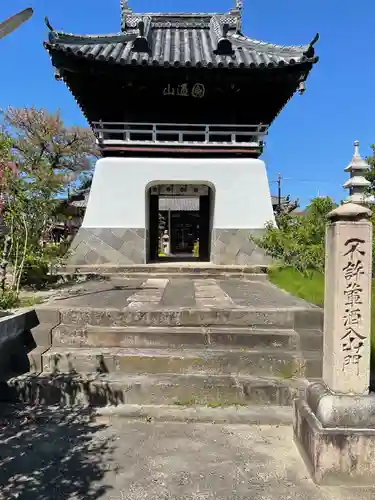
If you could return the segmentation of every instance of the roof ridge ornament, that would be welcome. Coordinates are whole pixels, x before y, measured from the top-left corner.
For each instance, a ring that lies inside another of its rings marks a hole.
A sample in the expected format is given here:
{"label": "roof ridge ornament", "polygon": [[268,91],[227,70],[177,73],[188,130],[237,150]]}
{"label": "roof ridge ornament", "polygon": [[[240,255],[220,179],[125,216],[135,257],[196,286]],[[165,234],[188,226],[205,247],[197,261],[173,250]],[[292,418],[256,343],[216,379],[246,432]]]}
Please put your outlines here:
{"label": "roof ridge ornament", "polygon": [[55,31],[50,22],[48,17],[46,15],[44,19],[44,20],[47,27],[49,31],[48,39],[51,44],[55,44],[58,37],[58,35],[56,31]]}
{"label": "roof ridge ornament", "polygon": [[151,53],[151,46],[149,37],[151,32],[150,28],[151,26],[151,20],[150,16],[143,16],[141,21],[138,22],[137,27],[139,33],[138,34],[132,45],[132,51],[142,53]]}
{"label": "roof ridge ornament", "polygon": [[314,57],[315,53],[314,45],[319,41],[320,37],[319,33],[316,33],[315,37],[313,39],[309,44],[307,48],[304,53],[304,54],[307,58],[311,58]]}
{"label": "roof ridge ornament", "polygon": [[231,10],[230,8],[229,14],[236,17],[237,18],[236,25],[236,33],[241,34],[242,32],[242,18],[243,0],[235,0],[235,5]]}
{"label": "roof ridge ornament", "polygon": [[49,19],[46,15],[44,19],[46,25],[49,30],[49,31],[53,32],[55,31],[51,24],[50,25]]}
{"label": "roof ridge ornament", "polygon": [[130,8],[129,7],[128,0],[121,0],[121,8],[123,12],[128,13],[132,13],[132,9]]}
{"label": "roof ridge ornament", "polygon": [[127,30],[128,18],[131,18],[133,13],[133,9],[129,8],[128,0],[122,0],[120,1],[121,11],[121,27],[122,31],[126,31]]}
{"label": "roof ridge ornament", "polygon": [[221,36],[217,44],[217,48],[213,51],[215,55],[229,56],[233,56],[234,52],[231,40],[228,39],[228,33],[230,29],[230,25],[227,23],[221,24],[220,22],[221,32]]}

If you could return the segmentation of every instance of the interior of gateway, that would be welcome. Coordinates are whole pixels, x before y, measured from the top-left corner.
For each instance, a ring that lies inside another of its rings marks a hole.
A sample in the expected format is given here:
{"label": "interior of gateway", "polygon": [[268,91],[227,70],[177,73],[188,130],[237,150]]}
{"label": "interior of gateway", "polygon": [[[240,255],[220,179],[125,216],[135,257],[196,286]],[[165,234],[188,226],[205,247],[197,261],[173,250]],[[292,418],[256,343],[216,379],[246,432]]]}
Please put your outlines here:
{"label": "interior of gateway", "polygon": [[210,261],[213,203],[212,189],[206,184],[188,184],[176,183],[174,184],[158,184],[150,187],[147,194],[148,206],[148,238],[147,247],[148,262],[167,261]]}

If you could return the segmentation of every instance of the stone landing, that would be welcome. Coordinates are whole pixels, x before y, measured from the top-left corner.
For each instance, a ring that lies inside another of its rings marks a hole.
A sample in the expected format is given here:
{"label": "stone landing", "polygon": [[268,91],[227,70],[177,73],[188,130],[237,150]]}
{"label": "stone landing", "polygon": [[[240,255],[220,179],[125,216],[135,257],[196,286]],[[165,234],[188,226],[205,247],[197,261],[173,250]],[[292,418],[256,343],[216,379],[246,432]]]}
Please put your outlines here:
{"label": "stone landing", "polygon": [[[204,405],[211,407],[225,406],[290,407],[294,398],[304,391],[307,378],[319,378],[321,374],[322,311],[281,291],[266,281],[252,281],[251,273],[246,278],[189,278],[176,275],[155,278],[150,273],[147,277],[104,276],[99,280],[89,281],[72,289],[70,293],[37,309],[41,324],[33,334],[39,350],[33,358],[35,372],[12,380],[11,384],[20,399],[26,402],[104,405],[151,405],[185,407]],[[257,418],[262,422],[261,411]]]}

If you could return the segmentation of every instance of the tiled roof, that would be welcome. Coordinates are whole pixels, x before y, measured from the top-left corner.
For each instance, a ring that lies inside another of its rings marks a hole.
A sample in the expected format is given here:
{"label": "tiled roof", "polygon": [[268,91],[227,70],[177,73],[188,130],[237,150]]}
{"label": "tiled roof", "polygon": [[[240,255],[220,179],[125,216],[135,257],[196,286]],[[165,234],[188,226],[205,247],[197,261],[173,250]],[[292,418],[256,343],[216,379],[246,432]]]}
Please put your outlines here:
{"label": "tiled roof", "polygon": [[[279,200],[277,195],[271,195],[271,199],[272,203],[273,206],[278,205]],[[284,204],[288,202],[289,201],[287,197],[281,197],[281,204]]]}
{"label": "tiled roof", "polygon": [[46,47],[50,52],[61,51],[81,58],[127,65],[148,65],[170,67],[204,67],[271,68],[304,63],[313,63],[317,61],[313,46],[317,40],[317,36],[309,45],[295,46],[282,46],[251,39],[242,34],[240,28],[241,18],[238,11],[234,10],[226,14],[134,14],[129,9],[125,9],[122,20],[123,31],[117,34],[105,35],[73,35],[54,31],[51,26],[47,24],[51,31]]}

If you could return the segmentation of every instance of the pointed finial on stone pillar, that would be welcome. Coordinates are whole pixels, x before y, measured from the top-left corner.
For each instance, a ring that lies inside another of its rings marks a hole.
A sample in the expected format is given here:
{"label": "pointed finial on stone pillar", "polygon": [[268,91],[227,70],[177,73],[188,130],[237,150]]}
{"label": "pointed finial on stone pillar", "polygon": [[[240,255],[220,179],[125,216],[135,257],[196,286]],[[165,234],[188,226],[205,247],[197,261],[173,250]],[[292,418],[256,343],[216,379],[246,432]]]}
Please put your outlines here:
{"label": "pointed finial on stone pillar", "polygon": [[355,141],[354,142],[354,156],[356,157],[360,157],[359,148],[359,141],[357,140]]}
{"label": "pointed finial on stone pillar", "polygon": [[357,139],[354,143],[354,154],[350,163],[345,169],[345,172],[350,172],[350,179],[345,183],[343,187],[349,190],[349,195],[345,201],[345,203],[352,203],[363,204],[374,203],[374,197],[367,195],[366,191],[371,184],[365,177],[369,170],[369,164],[360,156],[359,149],[359,142]]}

